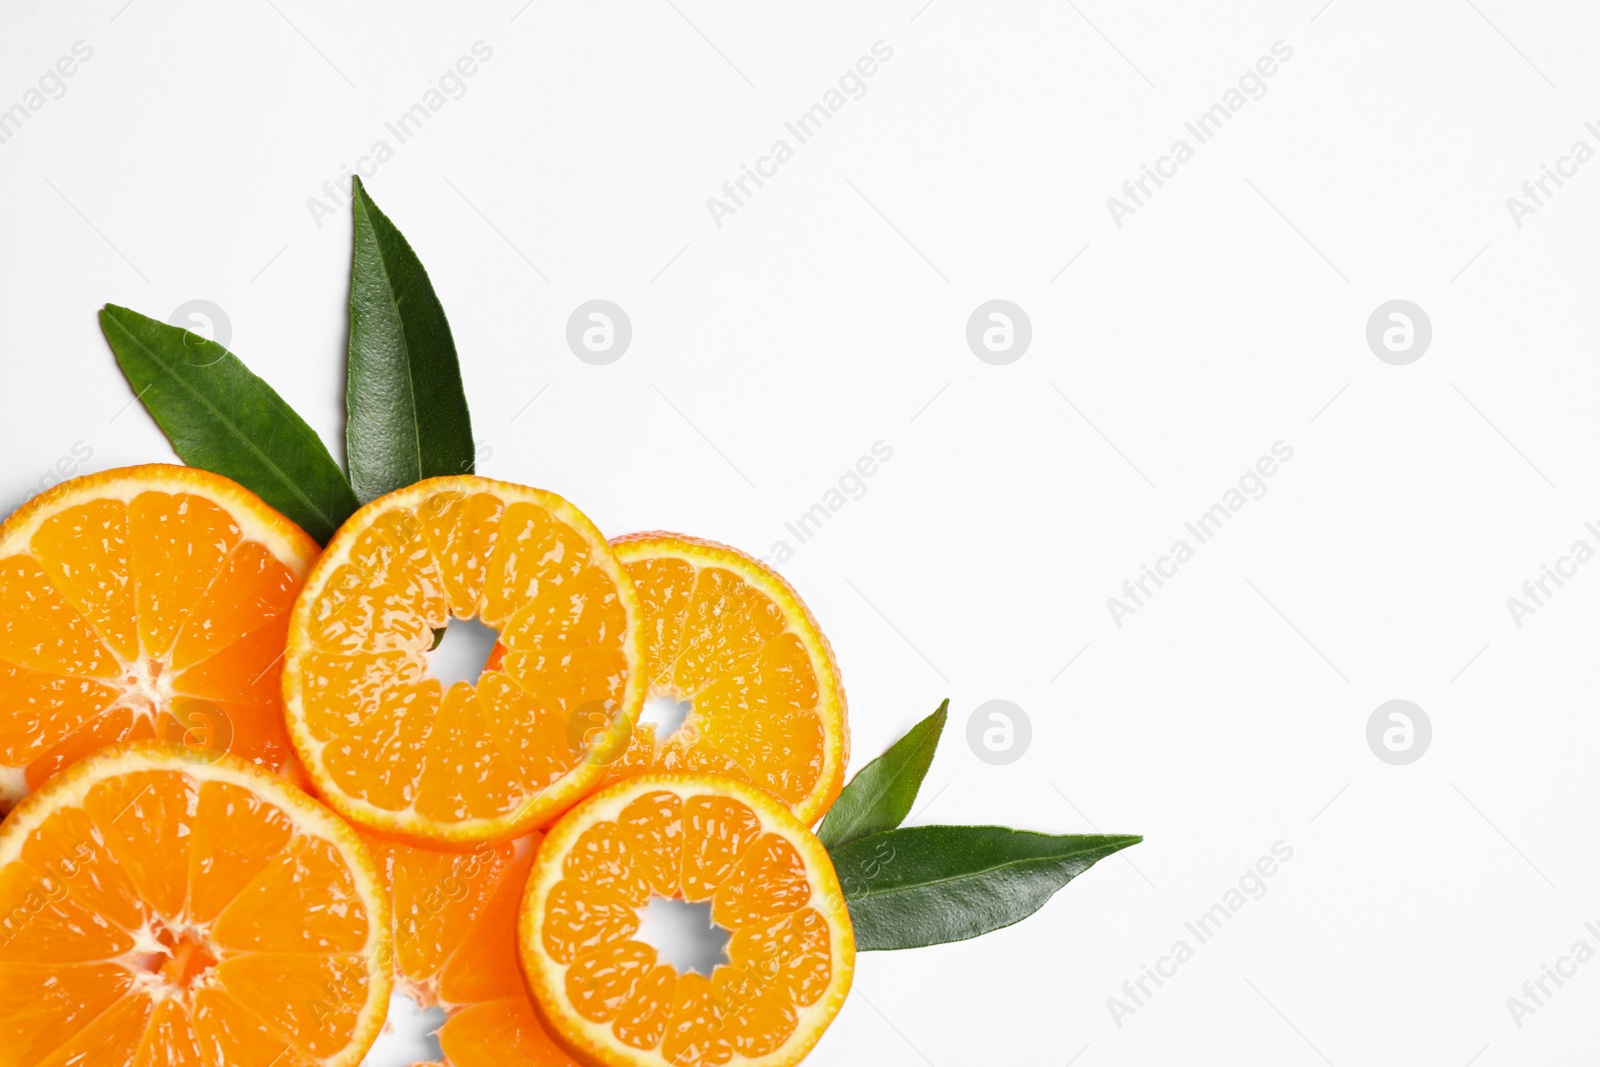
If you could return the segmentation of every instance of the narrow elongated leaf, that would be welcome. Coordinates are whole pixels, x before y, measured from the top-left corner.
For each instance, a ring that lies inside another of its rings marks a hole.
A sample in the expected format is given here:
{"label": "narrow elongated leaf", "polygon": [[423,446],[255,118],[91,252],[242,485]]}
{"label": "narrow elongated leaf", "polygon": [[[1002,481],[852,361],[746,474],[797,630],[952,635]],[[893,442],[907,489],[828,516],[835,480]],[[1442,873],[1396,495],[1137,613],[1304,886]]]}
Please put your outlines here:
{"label": "narrow elongated leaf", "polygon": [[934,713],[918,723],[883,754],[862,768],[845,787],[828,812],[818,830],[818,835],[825,847],[831,849],[863,837],[897,827],[909,814],[918,791],[931,763],[947,717],[948,702],[947,698]]}
{"label": "narrow elongated leaf", "polygon": [[900,828],[865,837],[830,851],[849,908],[858,949],[865,951],[913,948],[970,938],[1013,924],[1038,910],[1056,891],[1099,860],[1142,840],[1138,835],[1049,835],[991,826],[918,826]]}
{"label": "narrow elongated leaf", "polygon": [[399,230],[375,205],[357,177],[352,188],[354,243],[349,314],[346,456],[351,482],[362,503],[429,477],[473,472],[474,444],[455,346],[445,314],[419,259]]}
{"label": "narrow elongated leaf", "polygon": [[323,544],[358,505],[353,489],[319,437],[269,386],[219,343],[115,305],[107,305],[99,314],[103,332],[132,387],[185,462],[240,482]]}

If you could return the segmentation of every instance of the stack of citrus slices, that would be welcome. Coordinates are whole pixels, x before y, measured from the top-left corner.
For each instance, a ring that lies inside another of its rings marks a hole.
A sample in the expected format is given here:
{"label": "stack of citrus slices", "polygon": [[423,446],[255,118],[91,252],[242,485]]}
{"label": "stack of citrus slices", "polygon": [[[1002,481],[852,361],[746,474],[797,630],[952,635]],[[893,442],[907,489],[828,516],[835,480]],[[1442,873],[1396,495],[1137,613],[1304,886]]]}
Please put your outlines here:
{"label": "stack of citrus slices", "polygon": [[[469,475],[424,480],[360,507],[323,550],[240,485],[193,468],[153,465],[79,478],[38,497],[0,527],[0,811],[0,952],[0,1063],[46,1067],[93,1064],[289,1067],[358,1065],[381,1030],[392,987],[448,1013],[438,1039],[448,1064],[785,1065],[802,1059],[837,1013],[851,982],[855,949],[848,913],[826,851],[809,829],[840,793],[848,750],[844,697],[830,649],[803,603],[775,573],[733,549],[665,533],[606,540],[573,505],[551,493]],[[677,969],[640,934],[643,913],[658,899],[704,903],[729,942],[711,973]],[[443,684],[430,669],[432,650],[452,625],[469,621],[494,629],[498,641],[477,679]],[[669,733],[639,719],[647,698],[688,705],[685,720]]]}

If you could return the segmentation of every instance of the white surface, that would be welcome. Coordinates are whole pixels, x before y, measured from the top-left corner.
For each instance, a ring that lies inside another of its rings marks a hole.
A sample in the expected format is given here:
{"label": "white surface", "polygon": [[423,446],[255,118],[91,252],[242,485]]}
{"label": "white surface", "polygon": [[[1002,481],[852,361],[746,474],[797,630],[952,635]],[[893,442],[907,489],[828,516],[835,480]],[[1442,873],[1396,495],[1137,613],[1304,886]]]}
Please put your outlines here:
{"label": "white surface", "polygon": [[[461,349],[484,472],[566,493],[609,532],[674,528],[766,553],[782,537],[797,551],[782,567],[823,622],[843,665],[858,767],[948,693],[955,714],[916,819],[1146,833],[1146,843],[1088,873],[1022,926],[965,944],[861,959],[855,992],[811,1060],[818,1065],[1023,1063],[1496,1064],[1573,1062],[1591,1047],[1600,965],[1585,965],[1518,1027],[1506,1002],[1600,921],[1596,777],[1600,567],[1586,566],[1519,629],[1505,603],[1598,520],[1595,334],[1600,164],[1589,162],[1519,228],[1505,204],[1600,118],[1593,6],[1491,0],[1076,4],[875,3],[379,4],[104,2],[71,6],[10,2],[0,13],[0,108],[82,39],[94,55],[0,152],[1,497],[18,502],[59,460],[85,471],[171,455],[115,368],[93,315],[108,300],[161,316],[193,299],[225,308],[234,348],[325,435],[339,441],[349,237],[344,205],[318,228],[306,205],[480,39],[494,54],[369,183],[429,266]],[[1280,439],[1294,459],[1120,629],[1105,604]],[[1293,58],[1120,229],[1105,204],[1281,39]],[[881,39],[894,56],[719,229],[705,205]],[[1396,297],[1417,302],[1433,320],[1432,348],[1409,367],[1380,363],[1363,339],[1369,313]],[[1395,697],[1420,704],[1434,725],[1431,750],[1408,767],[1381,763],[1364,739],[1372,709]],[[1030,314],[1033,346],[1008,367],[979,362],[963,337],[971,310],[999,297]],[[996,697],[1026,709],[1034,739],[1018,762],[990,767],[965,746],[966,716]],[[608,367],[581,363],[564,343],[568,315],[596,297],[627,309],[633,345]],[[784,532],[879,440],[894,454],[806,545]],[[1204,946],[1185,930],[1281,840],[1294,853]],[[1119,1028],[1107,1001],[1183,937],[1195,953]]]}

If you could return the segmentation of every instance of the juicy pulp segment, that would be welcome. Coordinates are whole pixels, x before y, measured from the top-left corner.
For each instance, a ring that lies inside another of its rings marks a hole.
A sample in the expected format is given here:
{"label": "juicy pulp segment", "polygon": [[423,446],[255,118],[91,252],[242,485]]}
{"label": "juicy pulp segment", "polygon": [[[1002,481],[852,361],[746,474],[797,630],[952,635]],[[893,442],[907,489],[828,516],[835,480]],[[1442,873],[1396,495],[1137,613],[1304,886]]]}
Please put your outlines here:
{"label": "juicy pulp segment", "polygon": [[[285,685],[296,744],[314,777],[347,816],[364,825],[426,840],[462,838],[484,840],[529,828],[556,811],[562,792],[600,775],[573,721],[591,713],[607,722],[633,717],[643,690],[629,679],[636,646],[629,613],[631,590],[605,543],[572,507],[551,494],[467,476],[427,481],[368,505],[338,535],[314,573],[295,613]],[[477,681],[443,685],[428,673],[426,653],[450,619],[476,618],[499,633],[500,647]]]}
{"label": "juicy pulp segment", "polygon": [[449,1014],[438,1034],[444,1057],[454,1067],[493,1067],[510,1062],[545,1067],[574,1067],[573,1061],[549,1039],[534,1012],[516,957],[516,917],[525,881],[541,836],[536,833],[515,840],[480,844],[468,853],[446,852],[365,836],[391,900],[395,973],[401,988],[422,1006],[443,1005]]}
{"label": "juicy pulp segment", "polygon": [[690,704],[688,718],[668,737],[658,737],[651,723],[637,725],[629,746],[611,767],[610,781],[651,770],[720,774],[754,783],[782,799],[807,823],[819,817],[840,790],[847,750],[843,695],[827,644],[809,613],[777,575],[739,552],[706,542],[664,533],[620,538],[614,543],[639,595],[642,632],[641,661],[649,698],[666,698]]}
{"label": "juicy pulp segment", "polygon": [[243,489],[213,474],[188,468],[152,464],[76,479],[34,500],[0,528],[0,810],[4,810],[61,769],[106,745],[126,740],[163,739],[212,753],[226,750],[277,771],[293,762],[281,712],[280,660],[291,607],[317,548],[304,534]]}
{"label": "juicy pulp segment", "polygon": [[[598,1062],[694,1066],[726,1064],[736,1055],[755,1059],[779,1052],[806,1021],[808,1046],[831,1018],[847,986],[853,949],[836,882],[819,845],[810,861],[791,839],[809,833],[769,799],[764,802],[787,818],[776,827],[741,796],[689,788],[651,788],[674,775],[652,775],[611,788],[573,811],[551,832],[559,847],[544,846],[523,904],[523,959],[542,1014],[559,1026],[565,1009],[624,1049],[636,1050],[636,1057],[598,1055]],[[708,976],[678,971],[637,935],[644,906],[655,896],[711,900],[713,921],[731,932],[726,960]],[[562,835],[562,829],[615,793],[628,796],[576,832]]]}
{"label": "juicy pulp segment", "polygon": [[20,806],[0,832],[0,1036],[9,1037],[5,1062],[19,1067],[94,1062],[215,1067],[357,1063],[381,1026],[390,981],[371,962],[385,951],[387,914],[376,893],[369,860],[353,834],[307,797],[228,756],[215,765],[193,766],[168,749],[137,745],[112,748],[78,764]]}

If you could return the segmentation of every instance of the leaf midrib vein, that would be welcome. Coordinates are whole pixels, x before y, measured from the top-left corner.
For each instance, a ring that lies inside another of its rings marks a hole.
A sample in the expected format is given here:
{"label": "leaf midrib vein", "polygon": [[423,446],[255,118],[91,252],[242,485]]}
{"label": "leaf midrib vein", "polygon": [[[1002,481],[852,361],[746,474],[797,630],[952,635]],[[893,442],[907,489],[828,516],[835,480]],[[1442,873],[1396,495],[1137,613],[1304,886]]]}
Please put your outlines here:
{"label": "leaf midrib vein", "polygon": [[411,343],[406,331],[404,318],[400,312],[399,298],[392,281],[393,277],[386,260],[382,241],[378,238],[378,228],[364,204],[363,211],[376,253],[378,263],[399,336],[405,367],[404,381],[409,399],[408,412],[413,430],[412,440],[415,457],[414,473],[405,484],[421,480],[423,476],[423,463],[420,424],[415,390]]}
{"label": "leaf midrib vein", "polygon": [[[1042,865],[1067,861],[1083,854],[1077,853],[1071,855],[1057,856],[1034,856],[1005,861],[981,868],[901,886],[893,886],[876,892],[869,890],[854,897],[847,897],[847,901],[855,901],[892,896],[917,891],[931,887],[962,881],[1008,868],[1035,864]],[[1091,862],[1096,862],[1105,856],[1098,856]]]}
{"label": "leaf midrib vein", "polygon": [[[869,794],[870,803],[863,808],[861,817],[852,819],[850,823],[842,828],[845,833],[853,831],[864,823],[867,816],[876,811],[878,804],[890,791],[906,767],[912,765],[927,746],[928,736],[924,735],[906,758],[895,767],[892,774],[886,776],[883,786],[874,794]],[[858,836],[849,840],[859,840]]]}
{"label": "leaf midrib vein", "polygon": [[[165,361],[157,351],[146,344],[114,315],[109,318],[138,348],[145,352],[159,369],[214,414],[222,425],[272,472],[277,475],[281,482],[321,520],[331,526],[338,526],[323,509],[303,491],[292,477],[238,428],[234,421]],[[247,375],[252,373],[245,369]]]}
{"label": "leaf midrib vein", "polygon": [[923,890],[928,888],[967,880],[1010,867],[1025,865],[1031,863],[1042,863],[1059,862],[1067,857],[1044,858],[1038,857],[1030,857],[1025,859],[1002,862],[988,867],[899,886],[890,887],[876,892],[869,890],[857,896],[846,898],[850,901],[855,901],[886,897]]}

